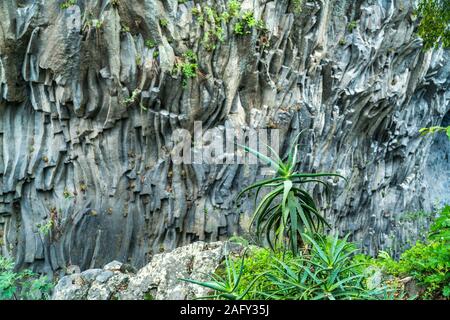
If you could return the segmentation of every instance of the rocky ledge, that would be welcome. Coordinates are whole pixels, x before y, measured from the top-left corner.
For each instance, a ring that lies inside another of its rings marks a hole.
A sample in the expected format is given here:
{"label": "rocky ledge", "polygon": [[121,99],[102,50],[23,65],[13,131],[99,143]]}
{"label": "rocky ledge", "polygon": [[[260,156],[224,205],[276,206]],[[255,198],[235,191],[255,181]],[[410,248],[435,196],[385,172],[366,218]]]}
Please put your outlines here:
{"label": "rocky ledge", "polygon": [[117,261],[110,262],[101,269],[90,269],[80,272],[78,268],[69,268],[68,272],[73,272],[61,278],[55,288],[52,300],[140,300],[144,299],[175,300],[190,299],[208,294],[208,289],[179,280],[181,278],[192,278],[198,280],[207,280],[209,274],[215,271],[222,261],[227,253],[240,253],[243,248],[239,245],[227,242],[217,242],[211,243],[197,242],[190,245],[178,248],[168,253],[162,253],[154,255],[150,262],[137,272],[130,265]]}

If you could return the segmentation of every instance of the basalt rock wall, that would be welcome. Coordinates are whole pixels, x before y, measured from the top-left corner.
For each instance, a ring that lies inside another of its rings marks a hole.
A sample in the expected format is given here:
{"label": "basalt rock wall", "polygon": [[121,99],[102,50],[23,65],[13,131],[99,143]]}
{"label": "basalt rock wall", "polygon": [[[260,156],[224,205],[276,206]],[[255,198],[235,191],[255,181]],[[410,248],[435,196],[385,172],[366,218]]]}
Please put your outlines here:
{"label": "basalt rock wall", "polygon": [[[448,52],[441,49],[425,51],[415,33],[418,21],[414,13],[414,0],[360,0],[276,1],[244,0],[236,13],[230,11],[230,1],[120,0],[53,1],[45,0],[16,0],[0,2],[0,233],[2,255],[14,257],[19,267],[30,266],[37,271],[52,272],[74,264],[83,269],[98,267],[115,260],[141,267],[156,253],[198,240],[215,241],[246,231],[253,203],[244,198],[238,207],[234,201],[237,191],[262,175],[258,166],[235,164],[175,164],[170,151],[174,144],[173,133],[179,128],[193,133],[194,121],[201,121],[204,129],[231,130],[254,128],[279,129],[283,153],[300,130],[305,130],[300,140],[299,171],[336,171],[347,177],[348,183],[332,179],[329,195],[317,186],[313,191],[334,229],[351,236],[367,252],[374,254],[379,248],[391,248],[395,252],[422,234],[427,222],[402,219],[407,212],[429,211],[436,202],[448,200],[449,150],[443,140],[436,147],[432,138],[420,138],[417,131],[422,127],[441,124],[449,108],[450,65]],[[185,54],[190,50],[197,58],[192,78],[179,66],[195,59]]]}

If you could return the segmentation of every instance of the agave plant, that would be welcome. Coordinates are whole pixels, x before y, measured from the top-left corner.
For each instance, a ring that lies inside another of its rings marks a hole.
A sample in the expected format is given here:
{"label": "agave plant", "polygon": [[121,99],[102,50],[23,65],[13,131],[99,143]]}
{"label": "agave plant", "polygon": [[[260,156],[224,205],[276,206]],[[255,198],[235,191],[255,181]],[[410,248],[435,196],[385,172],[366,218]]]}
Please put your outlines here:
{"label": "agave plant", "polygon": [[[251,190],[256,190],[255,199],[255,209],[252,222],[256,228],[256,234],[259,239],[264,235],[270,247],[274,250],[275,247],[287,246],[296,255],[299,250],[299,245],[303,242],[302,235],[308,232],[312,234],[322,231],[324,226],[329,224],[320,213],[313,198],[304,187],[307,183],[319,183],[328,188],[328,184],[321,180],[322,177],[336,177],[345,178],[336,173],[302,173],[295,171],[298,154],[298,139],[301,133],[295,139],[287,156],[283,161],[269,145],[268,147],[273,157],[273,159],[249,147],[240,145],[245,151],[251,153],[272,167],[276,173],[275,177],[256,182],[242,190],[238,195],[238,199]],[[256,206],[259,193],[264,188],[272,189],[262,199]]]}
{"label": "agave plant", "polygon": [[210,274],[210,281],[200,281],[192,279],[179,279],[179,280],[195,284],[214,290],[214,294],[209,296],[201,297],[196,299],[217,299],[238,300],[242,300],[257,281],[262,275],[255,278],[242,293],[237,293],[239,288],[242,275],[244,271],[244,261],[246,252],[243,252],[242,259],[239,265],[226,255],[225,256],[225,266],[226,276],[220,276],[219,274],[215,273]]}
{"label": "agave plant", "polygon": [[305,235],[305,239],[311,246],[310,254],[296,258],[294,263],[288,264],[282,261],[276,259],[271,268],[273,270],[267,277],[275,288],[270,292],[260,293],[270,299],[322,300],[325,299],[333,300],[340,299],[369,299],[374,298],[376,292],[367,289],[363,282],[364,276],[358,268],[360,264],[353,261],[350,257],[357,251],[352,244],[348,243],[345,237],[342,241],[336,237],[332,238],[316,235],[315,238]]}

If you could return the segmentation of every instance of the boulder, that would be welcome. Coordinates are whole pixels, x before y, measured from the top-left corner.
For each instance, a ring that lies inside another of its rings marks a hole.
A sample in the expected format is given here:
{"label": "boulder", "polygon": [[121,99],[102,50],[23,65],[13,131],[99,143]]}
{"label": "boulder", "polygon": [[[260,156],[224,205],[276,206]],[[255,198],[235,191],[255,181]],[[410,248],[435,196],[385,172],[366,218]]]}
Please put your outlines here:
{"label": "boulder", "polygon": [[89,269],[82,272],[67,275],[60,279],[55,287],[52,298],[54,300],[142,300],[146,299],[171,300],[183,300],[208,295],[209,289],[180,280],[188,278],[203,281],[208,280],[210,274],[214,272],[223,260],[225,255],[229,253],[239,254],[243,250],[240,245],[227,242],[216,242],[210,243],[196,242],[165,253],[161,253],[154,255],[149,263],[135,273],[128,271],[124,264],[118,261],[114,261],[107,264],[101,269]]}

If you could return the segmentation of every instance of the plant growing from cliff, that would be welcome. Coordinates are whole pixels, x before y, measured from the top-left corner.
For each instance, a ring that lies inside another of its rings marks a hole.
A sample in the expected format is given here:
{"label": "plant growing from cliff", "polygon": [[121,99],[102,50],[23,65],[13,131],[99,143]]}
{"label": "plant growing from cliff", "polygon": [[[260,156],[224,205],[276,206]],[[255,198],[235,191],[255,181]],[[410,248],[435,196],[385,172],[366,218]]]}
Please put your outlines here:
{"label": "plant growing from cliff", "polygon": [[247,11],[241,14],[241,1],[232,0],[227,3],[226,10],[219,12],[215,9],[209,6],[196,7],[192,9],[192,13],[195,17],[197,22],[201,25],[204,30],[203,43],[205,47],[209,52],[215,49],[217,42],[223,42],[225,37],[225,30],[228,30],[227,24],[230,24],[230,29],[237,35],[245,35],[250,34],[254,29],[261,30],[265,30],[266,28],[264,22],[255,18],[253,12]]}
{"label": "plant growing from cliff", "polygon": [[433,127],[425,128],[421,128],[419,131],[419,132],[422,136],[430,134],[439,133],[439,132],[446,133],[449,139],[450,139],[450,126],[446,127],[434,126]]}
{"label": "plant growing from cliff", "polygon": [[228,12],[231,17],[233,17],[237,16],[241,8],[241,4],[239,1],[235,0],[230,0],[228,3]]}
{"label": "plant growing from cliff", "polygon": [[349,32],[352,32],[356,27],[357,29],[358,24],[357,21],[352,21],[348,24],[347,28]]}
{"label": "plant growing from cliff", "polygon": [[292,0],[293,5],[294,9],[294,13],[298,13],[297,14],[301,13],[302,9],[303,0]]}
{"label": "plant growing from cliff", "polygon": [[234,26],[234,33],[238,35],[242,35],[249,34],[251,33],[253,29],[264,30],[266,27],[263,21],[261,20],[257,20],[254,16],[253,12],[248,11],[250,12],[246,12],[240,17],[238,19]]}
{"label": "plant growing from cliff", "polygon": [[421,19],[418,30],[418,34],[424,40],[424,49],[430,49],[434,47],[438,47],[441,43],[445,47],[450,47],[450,1],[446,0],[421,0],[418,7],[418,14]]}
{"label": "plant growing from cliff", "polygon": [[121,32],[126,33],[130,32],[131,30],[129,26],[125,24],[122,24],[121,27]]}
{"label": "plant growing from cliff", "polygon": [[43,236],[48,235],[53,228],[54,227],[54,223],[52,219],[50,219],[46,222],[38,225],[38,229],[39,231]]}
{"label": "plant growing from cliff", "polygon": [[151,49],[155,48],[157,44],[156,43],[155,41],[151,39],[147,39],[145,42],[145,46],[150,49]]}
{"label": "plant growing from cliff", "polygon": [[103,25],[104,25],[104,21],[99,19],[95,19],[92,21],[94,25],[96,30],[98,30],[102,29]]}
{"label": "plant growing from cliff", "polygon": [[164,19],[160,19],[159,23],[161,27],[165,28],[166,27],[167,27],[169,22],[168,20],[163,18]]}
{"label": "plant growing from cliff", "polygon": [[287,158],[283,160],[270,148],[273,158],[267,156],[246,146],[242,146],[246,152],[251,153],[272,167],[276,173],[275,177],[256,182],[242,190],[238,195],[238,199],[252,190],[256,190],[255,199],[255,205],[261,189],[266,188],[272,190],[264,196],[255,209],[252,222],[256,228],[256,235],[260,239],[264,236],[271,248],[282,247],[289,248],[294,254],[298,254],[300,244],[302,244],[305,233],[315,234],[322,231],[327,222],[320,213],[313,198],[304,187],[308,183],[318,183],[328,187],[327,183],[319,179],[323,177],[336,177],[345,178],[336,173],[301,173],[295,170],[298,158],[298,140],[300,133],[295,139],[288,153]]}
{"label": "plant growing from cliff", "polygon": [[175,66],[174,73],[181,73],[182,77],[182,83],[183,87],[186,87],[189,79],[192,79],[197,77],[198,67],[196,54],[191,50],[188,50],[183,54],[183,58],[178,61]]}
{"label": "plant growing from cliff", "polygon": [[126,98],[124,101],[125,106],[129,106],[136,102],[136,100],[141,92],[141,90],[137,88],[135,89],[134,89],[130,97]]}
{"label": "plant growing from cliff", "polygon": [[60,8],[63,9],[67,9],[77,4],[77,1],[75,0],[67,0],[65,1],[60,4]]}
{"label": "plant growing from cliff", "polygon": [[14,262],[7,258],[0,256],[0,300],[27,300],[48,299],[53,286],[46,276],[39,276],[31,271],[29,270],[25,270],[18,272],[14,272]]}

